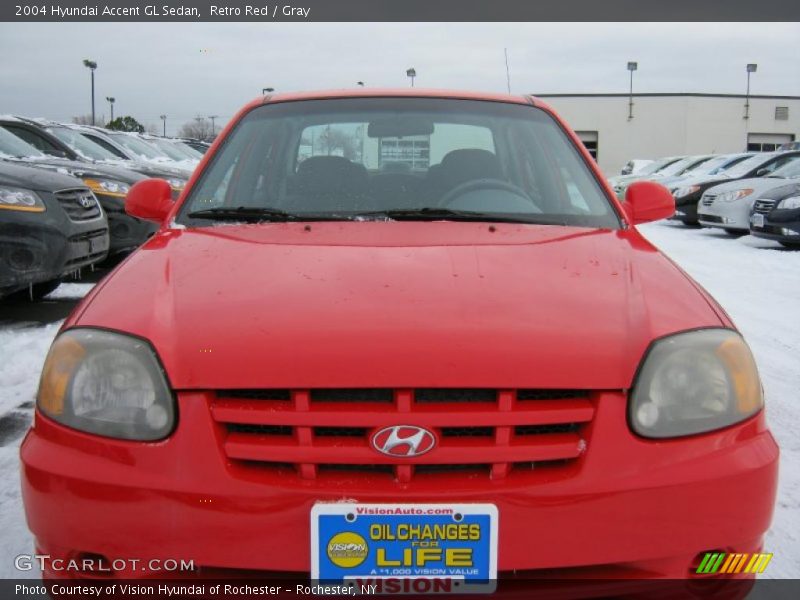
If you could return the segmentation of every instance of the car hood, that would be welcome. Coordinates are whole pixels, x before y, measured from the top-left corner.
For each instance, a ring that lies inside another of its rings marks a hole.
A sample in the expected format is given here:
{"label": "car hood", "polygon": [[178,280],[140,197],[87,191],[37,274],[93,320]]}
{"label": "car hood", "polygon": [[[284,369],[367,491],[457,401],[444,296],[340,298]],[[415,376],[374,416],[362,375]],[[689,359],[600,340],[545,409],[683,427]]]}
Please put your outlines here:
{"label": "car hood", "polygon": [[175,389],[359,387],[496,387],[620,389],[630,387],[637,365],[652,339],[680,330],[721,324],[720,316],[689,279],[636,232],[532,225],[437,222],[347,222],[339,223],[232,225],[198,229],[161,230],[86,298],[67,324],[120,330],[151,340]]}
{"label": "car hood", "polygon": [[121,167],[78,161],[74,161],[52,157],[15,159],[21,164],[49,170],[77,177],[102,177],[115,179],[127,184],[131,184],[146,178],[140,174]]}
{"label": "car hood", "polygon": [[4,185],[28,189],[40,192],[53,192],[73,188],[83,188],[87,189],[83,182],[73,177],[44,169],[30,167],[17,163],[3,160],[0,164],[0,185]]}
{"label": "car hood", "polygon": [[750,188],[755,191],[749,196],[752,198],[757,198],[759,194],[794,183],[798,183],[798,179],[789,179],[774,177],[758,177],[732,181],[717,185],[710,189],[709,193],[719,194],[725,192],[732,191],[736,191],[741,189]]}
{"label": "car hood", "polygon": [[100,161],[93,163],[102,167],[120,167],[148,177],[165,178],[163,179],[178,178],[188,180],[191,175],[191,171],[182,169],[130,160],[120,159],[118,160]]}

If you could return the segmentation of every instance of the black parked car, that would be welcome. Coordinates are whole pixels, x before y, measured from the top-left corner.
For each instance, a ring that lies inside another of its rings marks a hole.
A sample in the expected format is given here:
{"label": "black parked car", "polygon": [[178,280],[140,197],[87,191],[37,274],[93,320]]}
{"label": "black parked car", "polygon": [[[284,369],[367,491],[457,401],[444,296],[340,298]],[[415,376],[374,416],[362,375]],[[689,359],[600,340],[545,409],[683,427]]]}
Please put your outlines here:
{"label": "black parked car", "polygon": [[692,225],[698,225],[698,204],[701,197],[706,190],[717,185],[740,179],[766,176],[782,166],[800,156],[800,151],[759,153],[746,159],[717,175],[707,175],[685,178],[669,188],[675,199],[676,207],[675,215],[671,219],[680,221]]}
{"label": "black parked car", "polygon": [[124,199],[130,186],[134,183],[146,178],[141,174],[119,167],[81,161],[77,161],[45,155],[34,147],[7,130],[4,126],[0,126],[0,155],[7,160],[13,160],[27,165],[56,171],[76,177],[92,190],[100,202],[108,218],[111,240],[109,255],[127,252],[136,248],[155,232],[157,225],[127,215],[124,211]]}
{"label": "black parked car", "polygon": [[0,160],[0,298],[21,290],[29,290],[32,299],[38,299],[54,290],[65,275],[104,259],[109,251],[109,235],[107,219],[91,190],[75,177]]}
{"label": "black parked car", "polygon": [[793,183],[770,190],[756,199],[750,217],[750,231],[752,235],[777,241],[787,247],[800,248],[800,183]]}

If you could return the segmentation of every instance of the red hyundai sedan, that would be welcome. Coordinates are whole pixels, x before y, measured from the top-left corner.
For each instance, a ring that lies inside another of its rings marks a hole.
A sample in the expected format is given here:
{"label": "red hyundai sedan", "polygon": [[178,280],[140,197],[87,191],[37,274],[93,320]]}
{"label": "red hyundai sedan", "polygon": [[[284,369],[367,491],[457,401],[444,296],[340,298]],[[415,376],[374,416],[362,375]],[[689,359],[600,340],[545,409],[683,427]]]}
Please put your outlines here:
{"label": "red hyundai sedan", "polygon": [[164,180],[138,182],[125,200],[128,213],[160,223],[160,231],[95,288],[65,323],[48,354],[39,389],[35,422],[22,447],[22,482],[27,518],[49,578],[93,575],[92,560],[114,567],[104,575],[123,578],[163,575],[156,565],[185,560],[196,574],[288,572],[314,580],[373,585],[384,591],[483,590],[510,574],[682,578],[693,576],[704,553],[759,553],[775,504],[778,450],[765,422],[761,383],[750,351],[730,319],[711,297],[637,232],[636,224],[671,216],[675,206],[667,190],[649,181],[632,185],[620,204],[582,144],[552,110],[535,98],[471,93],[361,90],[273,96],[248,104],[221,134],[177,203]]}

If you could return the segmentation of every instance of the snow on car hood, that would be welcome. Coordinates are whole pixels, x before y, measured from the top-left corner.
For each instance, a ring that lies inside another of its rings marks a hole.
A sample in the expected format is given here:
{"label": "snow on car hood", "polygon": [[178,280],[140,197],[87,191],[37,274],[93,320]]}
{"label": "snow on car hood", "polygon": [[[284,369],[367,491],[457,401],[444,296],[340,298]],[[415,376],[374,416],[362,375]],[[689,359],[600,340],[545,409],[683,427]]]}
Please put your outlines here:
{"label": "snow on car hood", "polygon": [[800,179],[791,179],[775,177],[758,177],[756,178],[741,179],[720,184],[713,187],[706,191],[707,194],[719,194],[725,192],[749,188],[755,191],[749,196],[754,200],[758,195],[789,184],[800,182]]}
{"label": "snow on car hood", "polygon": [[721,325],[720,317],[688,278],[636,232],[533,225],[436,222],[343,222],[339,223],[284,223],[161,231],[91,293],[66,324],[102,327],[136,334],[153,342],[175,389],[331,387],[509,387],[622,389],[630,386],[639,361],[652,338],[688,328]]}

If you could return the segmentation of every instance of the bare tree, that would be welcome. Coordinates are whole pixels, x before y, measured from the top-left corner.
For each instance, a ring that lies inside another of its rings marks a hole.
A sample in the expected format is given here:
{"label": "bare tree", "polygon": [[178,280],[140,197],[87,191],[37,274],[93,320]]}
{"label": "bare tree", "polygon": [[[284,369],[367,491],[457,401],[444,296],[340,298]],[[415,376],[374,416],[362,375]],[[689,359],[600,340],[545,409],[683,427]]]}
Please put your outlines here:
{"label": "bare tree", "polygon": [[92,125],[92,114],[86,115],[72,116],[72,122],[76,124],[83,125]]}
{"label": "bare tree", "polygon": [[335,154],[341,155],[350,160],[356,159],[356,141],[353,135],[340,129],[334,128],[328,126],[321,134],[318,139],[318,143],[323,153],[330,155]]}
{"label": "bare tree", "polygon": [[179,130],[178,135],[182,137],[192,138],[207,141],[211,141],[215,137],[212,128],[211,121],[203,117],[197,117],[193,120],[183,124]]}

